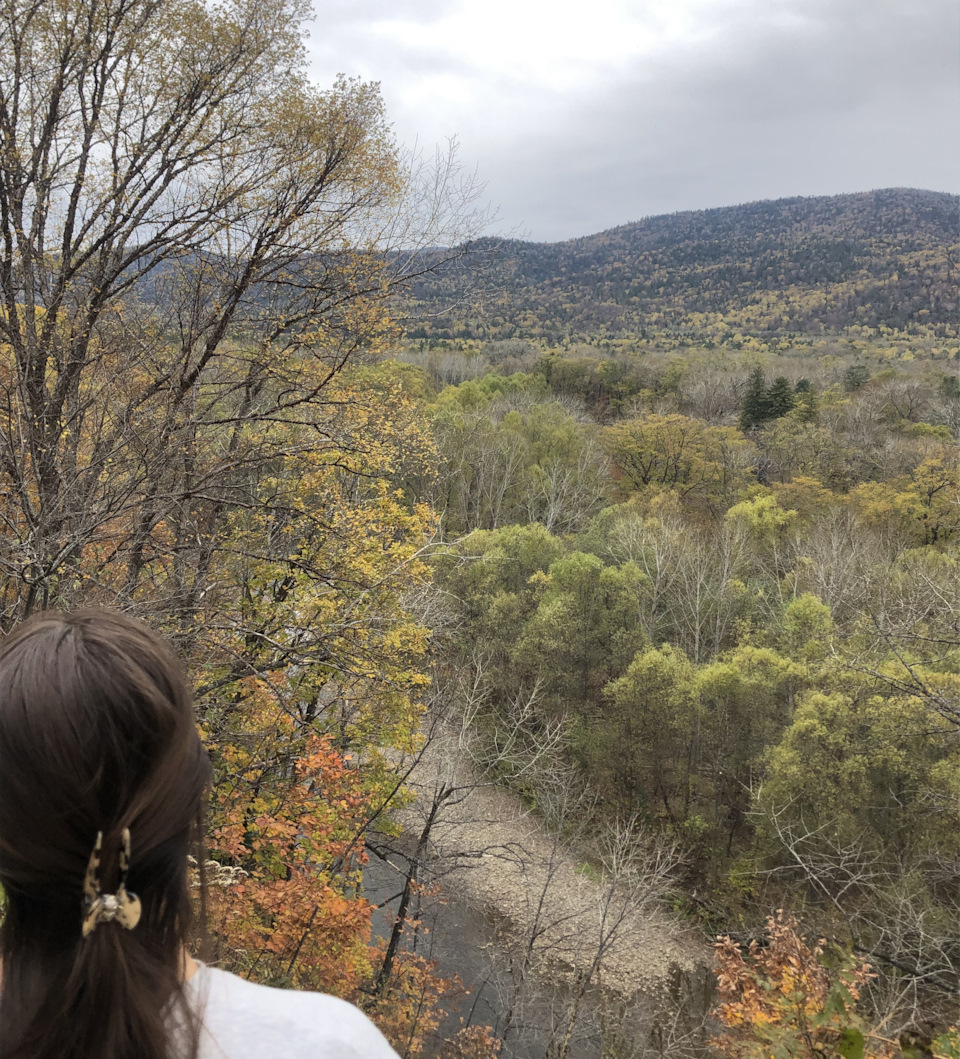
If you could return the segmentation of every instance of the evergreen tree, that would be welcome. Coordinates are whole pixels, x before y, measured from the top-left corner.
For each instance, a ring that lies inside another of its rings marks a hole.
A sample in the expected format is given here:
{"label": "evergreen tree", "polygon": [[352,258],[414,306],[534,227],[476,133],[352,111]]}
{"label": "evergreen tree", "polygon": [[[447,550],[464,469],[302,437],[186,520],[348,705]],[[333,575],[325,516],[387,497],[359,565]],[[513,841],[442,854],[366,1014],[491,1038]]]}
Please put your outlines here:
{"label": "evergreen tree", "polygon": [[866,384],[870,378],[870,373],[869,369],[866,365],[858,364],[849,366],[844,375],[844,389],[848,392],[854,392]]}
{"label": "evergreen tree", "polygon": [[774,381],[766,394],[767,412],[766,418],[771,419],[779,418],[792,410],[796,402],[795,394],[788,380],[783,376],[779,376]]}
{"label": "evergreen tree", "polygon": [[747,389],[741,407],[739,423],[741,430],[746,431],[760,424],[770,418],[768,395],[763,369],[759,365],[750,373]]}

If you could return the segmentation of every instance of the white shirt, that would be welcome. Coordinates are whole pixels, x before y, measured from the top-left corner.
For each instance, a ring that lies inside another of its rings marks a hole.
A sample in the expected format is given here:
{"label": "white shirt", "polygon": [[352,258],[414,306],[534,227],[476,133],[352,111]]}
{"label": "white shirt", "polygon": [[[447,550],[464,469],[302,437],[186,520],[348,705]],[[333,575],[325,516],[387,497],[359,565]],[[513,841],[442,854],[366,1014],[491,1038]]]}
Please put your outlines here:
{"label": "white shirt", "polygon": [[354,1006],[340,999],[323,994],[273,988],[249,982],[230,973],[200,964],[197,971],[185,985],[184,992],[191,1005],[203,1012],[199,1054],[200,1059],[298,1059],[398,1059],[397,1054],[374,1024]]}

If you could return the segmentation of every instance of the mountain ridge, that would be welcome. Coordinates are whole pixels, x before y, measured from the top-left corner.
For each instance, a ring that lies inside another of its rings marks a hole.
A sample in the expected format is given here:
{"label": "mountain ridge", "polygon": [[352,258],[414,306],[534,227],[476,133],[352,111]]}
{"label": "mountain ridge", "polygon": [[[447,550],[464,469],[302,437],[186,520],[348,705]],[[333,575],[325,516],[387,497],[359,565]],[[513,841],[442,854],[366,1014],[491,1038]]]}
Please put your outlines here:
{"label": "mountain ridge", "polygon": [[582,242],[643,226],[652,222],[665,221],[688,217],[693,218],[762,206],[779,207],[806,204],[824,204],[840,200],[861,199],[873,196],[891,196],[896,195],[925,196],[933,200],[944,198],[955,201],[960,210],[960,194],[930,189],[896,186],[827,195],[803,196],[784,196],[774,199],[759,199],[702,208],[679,210],[658,214],[647,214],[633,220],[591,233],[559,240],[516,239],[508,242],[541,246],[552,246]]}
{"label": "mountain ridge", "polygon": [[[796,197],[652,216],[587,236],[551,243],[486,239],[470,247],[483,262],[481,311],[465,312],[456,304],[463,291],[463,272],[450,269],[426,278],[414,288],[414,303],[431,315],[448,312],[460,337],[492,338],[533,337],[538,329],[569,337],[638,332],[649,326],[680,328],[700,326],[702,315],[729,317],[731,325],[749,331],[837,332],[854,325],[955,334],[957,313],[956,244],[960,237],[960,196],[921,189],[893,188],[835,196]],[[423,324],[411,337],[439,336],[445,326]]]}

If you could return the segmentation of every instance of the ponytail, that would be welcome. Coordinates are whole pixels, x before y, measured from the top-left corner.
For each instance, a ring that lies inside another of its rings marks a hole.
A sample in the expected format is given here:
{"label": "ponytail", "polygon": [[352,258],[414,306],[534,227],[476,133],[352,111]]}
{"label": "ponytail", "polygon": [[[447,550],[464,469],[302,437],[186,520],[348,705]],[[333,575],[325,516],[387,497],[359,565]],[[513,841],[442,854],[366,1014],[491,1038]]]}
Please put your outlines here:
{"label": "ponytail", "polygon": [[[6,900],[0,931],[0,1059],[168,1059],[197,1055],[200,1020],[186,1002],[181,983],[182,946],[189,932],[191,906],[186,877],[188,847],[209,778],[209,764],[196,732],[191,702],[177,660],[165,643],[142,624],[120,614],[88,611],[72,615],[41,614],[25,623],[0,644],[0,880]],[[84,897],[85,876],[99,832],[103,833],[95,876],[104,900],[93,915]],[[112,896],[137,895],[140,919],[128,930],[133,917],[114,916]],[[130,865],[122,864],[123,831],[130,833]]]}
{"label": "ponytail", "polygon": [[[3,992],[0,1001],[0,1055],[5,1059],[81,1059],[166,1059],[172,1050],[167,1046],[170,1003],[176,1006],[179,987],[176,969],[113,924],[110,929],[100,929],[61,952],[38,951],[4,959]],[[3,930],[4,953],[11,953],[20,948],[9,908]],[[170,998],[165,1005],[160,997]]]}

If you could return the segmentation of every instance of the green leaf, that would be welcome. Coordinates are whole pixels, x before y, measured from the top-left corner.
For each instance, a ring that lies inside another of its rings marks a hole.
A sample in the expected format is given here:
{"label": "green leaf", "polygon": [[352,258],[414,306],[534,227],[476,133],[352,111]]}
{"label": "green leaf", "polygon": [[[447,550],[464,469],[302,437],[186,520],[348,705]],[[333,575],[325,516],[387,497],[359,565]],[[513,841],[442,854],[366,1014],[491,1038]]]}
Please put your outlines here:
{"label": "green leaf", "polygon": [[960,1059],[960,1034],[955,1030],[950,1030],[937,1039],[934,1043],[935,1054],[943,1059]]}
{"label": "green leaf", "polygon": [[846,1013],[846,999],[835,985],[830,991],[827,996],[822,1011],[823,1015],[828,1017],[835,1015],[843,1017]]}
{"label": "green leaf", "polygon": [[862,1032],[855,1028],[847,1028],[842,1031],[838,1049],[839,1055],[846,1059],[863,1059],[865,1052],[865,1041]]}

